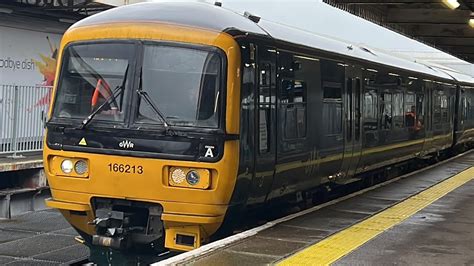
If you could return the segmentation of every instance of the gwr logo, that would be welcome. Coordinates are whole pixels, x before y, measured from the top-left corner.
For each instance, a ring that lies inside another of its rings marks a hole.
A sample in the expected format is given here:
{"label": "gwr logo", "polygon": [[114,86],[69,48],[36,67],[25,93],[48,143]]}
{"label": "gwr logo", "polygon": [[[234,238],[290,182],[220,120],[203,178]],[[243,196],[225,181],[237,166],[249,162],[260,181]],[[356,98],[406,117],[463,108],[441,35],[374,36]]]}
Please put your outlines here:
{"label": "gwr logo", "polygon": [[120,148],[129,149],[135,148],[134,147],[134,143],[128,140],[125,140],[121,142],[120,141],[119,146]]}

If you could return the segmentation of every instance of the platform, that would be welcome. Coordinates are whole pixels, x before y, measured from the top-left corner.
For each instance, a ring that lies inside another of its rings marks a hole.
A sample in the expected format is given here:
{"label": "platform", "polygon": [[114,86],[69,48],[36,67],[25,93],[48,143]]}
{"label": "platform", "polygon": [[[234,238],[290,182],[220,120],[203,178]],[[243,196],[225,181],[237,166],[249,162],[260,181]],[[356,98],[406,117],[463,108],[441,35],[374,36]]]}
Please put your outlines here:
{"label": "platform", "polygon": [[418,264],[429,265],[437,264],[448,265],[472,264],[474,260],[474,169],[474,153],[471,152],[427,168],[336,200],[266,224],[262,226],[204,246],[191,252],[184,253],[158,263],[160,265],[253,265],[272,264],[291,265],[367,265],[401,264],[406,265]]}
{"label": "platform", "polygon": [[0,219],[0,265],[56,265],[65,264],[67,265],[89,258],[89,249],[84,245],[77,243],[74,239],[77,234],[74,229],[70,226],[58,211],[49,209],[51,210],[32,212],[8,219]]}
{"label": "platform", "polygon": [[33,169],[38,169],[43,168],[43,163],[42,152],[34,152],[30,153],[23,153],[22,156],[24,157],[16,158],[10,158],[5,155],[0,156],[0,173],[5,172],[22,170]]}

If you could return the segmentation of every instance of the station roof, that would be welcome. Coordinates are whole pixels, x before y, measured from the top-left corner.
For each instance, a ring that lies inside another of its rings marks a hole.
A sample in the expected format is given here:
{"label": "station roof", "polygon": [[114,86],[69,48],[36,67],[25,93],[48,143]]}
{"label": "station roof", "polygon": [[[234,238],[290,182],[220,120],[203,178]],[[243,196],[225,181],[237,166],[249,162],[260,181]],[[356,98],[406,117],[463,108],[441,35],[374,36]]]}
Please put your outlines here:
{"label": "station roof", "polygon": [[474,17],[474,0],[457,0],[460,6],[453,10],[443,3],[448,1],[440,0],[323,0],[324,2],[391,29],[432,46],[469,62],[474,63],[474,52],[471,47],[474,47],[474,25],[469,26],[469,20]]}
{"label": "station roof", "polygon": [[43,1],[21,0],[4,0],[0,2],[0,13],[8,14],[12,14],[16,16],[23,16],[47,20],[55,19],[67,22],[69,20],[72,22],[79,20],[88,16],[111,8],[112,6],[97,1],[89,0],[55,0]]}

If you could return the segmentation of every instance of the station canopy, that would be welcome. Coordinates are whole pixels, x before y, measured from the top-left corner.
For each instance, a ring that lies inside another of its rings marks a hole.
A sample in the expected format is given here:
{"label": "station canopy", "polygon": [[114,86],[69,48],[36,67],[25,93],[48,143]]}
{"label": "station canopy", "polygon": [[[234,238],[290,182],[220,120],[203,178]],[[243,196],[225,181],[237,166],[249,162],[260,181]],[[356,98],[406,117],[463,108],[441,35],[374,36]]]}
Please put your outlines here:
{"label": "station canopy", "polygon": [[322,0],[325,2],[339,8],[417,40],[474,64],[474,0],[418,0],[414,1],[404,0]]}
{"label": "station canopy", "polygon": [[111,8],[113,6],[100,2],[102,1],[88,0],[2,0],[0,3],[0,13],[20,15],[31,17],[35,17],[43,19],[50,18],[55,18],[60,19],[66,22],[69,20],[73,22],[88,16]]}

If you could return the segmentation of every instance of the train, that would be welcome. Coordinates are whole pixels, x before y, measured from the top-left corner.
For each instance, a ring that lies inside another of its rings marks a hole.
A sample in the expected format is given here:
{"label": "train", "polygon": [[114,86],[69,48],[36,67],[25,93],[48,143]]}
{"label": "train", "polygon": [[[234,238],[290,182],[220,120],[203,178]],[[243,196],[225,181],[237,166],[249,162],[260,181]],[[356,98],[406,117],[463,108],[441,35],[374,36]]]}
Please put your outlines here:
{"label": "train", "polygon": [[89,244],[120,249],[139,247],[185,251],[197,248],[207,242],[232,220],[239,220],[241,213],[281,200],[306,201],[321,186],[349,184],[362,179],[368,173],[413,160],[433,158],[449,150],[471,148],[474,135],[474,78],[449,69],[396,56],[363,46],[322,36],[266,20],[249,13],[241,15],[226,9],[219,4],[172,2],[134,4],[116,8],[91,16],[72,25],[64,35],[60,45],[57,75],[52,96],[52,104],[46,125],[44,152],[44,164],[52,196],[46,203],[59,211]]}

